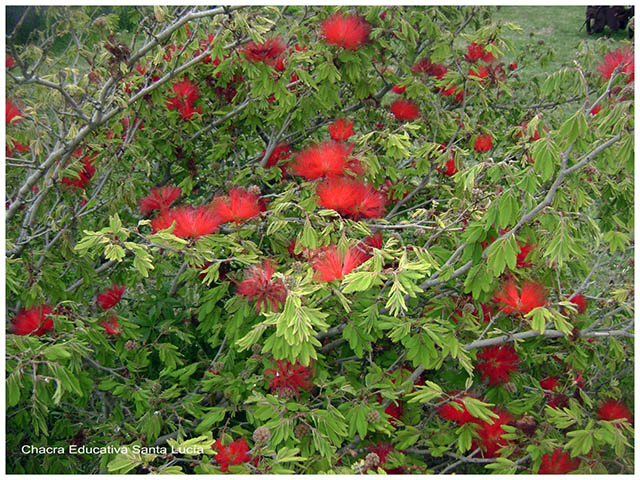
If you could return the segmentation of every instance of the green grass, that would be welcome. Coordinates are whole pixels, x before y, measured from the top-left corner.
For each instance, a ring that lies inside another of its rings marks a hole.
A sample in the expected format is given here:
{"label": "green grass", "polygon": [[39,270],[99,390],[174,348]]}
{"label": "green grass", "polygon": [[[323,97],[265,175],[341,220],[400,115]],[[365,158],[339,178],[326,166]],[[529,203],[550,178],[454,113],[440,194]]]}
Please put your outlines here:
{"label": "green grass", "polygon": [[508,32],[506,36],[514,43],[516,57],[519,52],[530,51],[539,59],[548,55],[549,64],[545,62],[527,65],[527,69],[532,75],[556,71],[565,66],[573,65],[573,60],[583,41],[589,43],[604,42],[610,42],[613,49],[617,48],[624,42],[628,41],[628,30],[617,31],[608,36],[608,28],[605,29],[606,34],[587,34],[584,24],[586,10],[586,6],[499,6],[492,15],[494,21],[500,20],[517,24],[523,29],[519,32]]}

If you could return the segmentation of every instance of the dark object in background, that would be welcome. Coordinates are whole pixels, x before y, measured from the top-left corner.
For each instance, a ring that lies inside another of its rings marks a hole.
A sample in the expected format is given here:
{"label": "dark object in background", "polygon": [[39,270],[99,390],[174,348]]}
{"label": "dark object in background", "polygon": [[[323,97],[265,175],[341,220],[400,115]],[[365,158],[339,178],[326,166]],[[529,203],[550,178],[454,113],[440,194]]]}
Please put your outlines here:
{"label": "dark object in background", "polygon": [[[588,6],[586,10],[586,18],[585,23],[588,34],[595,33],[602,33],[606,25],[613,32],[627,28],[629,21],[634,15],[634,7],[614,6]],[[633,36],[633,28],[630,26],[629,34],[630,38]]]}

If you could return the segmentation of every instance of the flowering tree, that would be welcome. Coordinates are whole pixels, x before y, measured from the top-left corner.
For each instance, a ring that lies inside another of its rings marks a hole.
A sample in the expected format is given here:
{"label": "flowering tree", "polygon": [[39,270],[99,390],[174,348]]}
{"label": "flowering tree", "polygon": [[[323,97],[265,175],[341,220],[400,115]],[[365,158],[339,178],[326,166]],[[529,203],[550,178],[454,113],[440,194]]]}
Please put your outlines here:
{"label": "flowering tree", "polygon": [[[516,52],[504,33],[518,27],[491,21],[489,10],[478,7],[233,7],[82,7],[28,8],[8,32],[6,121],[7,469],[10,473],[221,473],[603,473],[632,472],[633,342],[633,49],[590,40],[577,50],[575,63],[540,78],[527,73],[536,51]],[[35,10],[46,18],[45,26],[20,43],[24,23]],[[119,28],[126,21],[138,26],[132,33]]]}

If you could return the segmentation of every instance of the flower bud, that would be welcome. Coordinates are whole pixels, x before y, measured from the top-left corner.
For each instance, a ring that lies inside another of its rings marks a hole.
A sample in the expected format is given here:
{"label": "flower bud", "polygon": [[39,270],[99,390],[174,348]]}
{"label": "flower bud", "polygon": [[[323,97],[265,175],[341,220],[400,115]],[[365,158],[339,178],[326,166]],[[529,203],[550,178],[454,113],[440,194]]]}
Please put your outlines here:
{"label": "flower bud", "polygon": [[296,438],[300,439],[306,436],[310,431],[309,427],[304,424],[300,424],[296,426],[294,430],[294,434]]}
{"label": "flower bud", "polygon": [[253,433],[253,439],[256,444],[264,444],[268,442],[271,434],[269,428],[262,426],[256,429]]}
{"label": "flower bud", "polygon": [[368,469],[376,467],[380,464],[380,459],[378,454],[374,452],[370,452],[365,458],[365,469]]}
{"label": "flower bud", "polygon": [[376,410],[372,410],[368,412],[367,417],[367,422],[370,423],[375,423],[379,422],[381,417],[379,412]]}
{"label": "flower bud", "polygon": [[471,314],[475,312],[475,305],[474,307],[473,303],[466,303],[463,307],[462,311],[465,313],[467,313]]}
{"label": "flower bud", "polygon": [[132,340],[130,340],[125,343],[125,349],[128,351],[136,350],[139,346],[137,342]]}

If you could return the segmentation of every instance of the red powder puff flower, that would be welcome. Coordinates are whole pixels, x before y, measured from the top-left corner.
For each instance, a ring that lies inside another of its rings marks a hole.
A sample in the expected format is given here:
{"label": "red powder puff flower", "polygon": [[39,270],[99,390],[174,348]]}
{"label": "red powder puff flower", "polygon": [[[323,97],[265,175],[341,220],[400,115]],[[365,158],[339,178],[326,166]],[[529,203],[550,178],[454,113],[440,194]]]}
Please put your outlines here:
{"label": "red powder puff flower", "polygon": [[274,64],[275,60],[285,51],[286,45],[281,37],[277,36],[266,39],[263,43],[249,42],[240,52],[244,54],[249,61],[254,62],[262,62],[268,64]]}
{"label": "red powder puff flower", "polygon": [[474,144],[474,148],[476,152],[486,152],[492,149],[492,139],[491,135],[487,134],[482,134],[477,136]]}
{"label": "red powder puff flower", "polygon": [[12,321],[10,332],[16,335],[29,335],[31,334],[40,336],[54,328],[53,321],[48,316],[54,311],[49,305],[43,304],[27,310],[21,310]]}
{"label": "red powder puff flower", "polygon": [[98,303],[101,309],[106,310],[111,308],[117,304],[120,300],[127,286],[113,284],[112,288],[103,293],[99,294],[97,298]]}
{"label": "red powder puff flower", "polygon": [[414,74],[423,73],[434,77],[441,80],[448,71],[448,69],[444,65],[433,63],[430,58],[422,58],[413,65],[411,69]]}
{"label": "red powder puff flower", "polygon": [[[462,399],[455,399],[452,401],[442,405],[438,408],[438,413],[441,417],[455,422],[461,425],[471,422],[476,422],[477,418],[471,415],[464,404]],[[460,409],[456,408],[455,403]]]}
{"label": "red powder puff flower", "polygon": [[[529,123],[525,121],[521,123],[521,125],[522,131],[518,131],[516,135],[517,138],[520,138],[524,135],[522,134],[527,132],[528,124]],[[538,140],[541,138],[538,130],[539,126],[531,137],[530,135],[528,142],[532,142]]]}
{"label": "red powder puff flower", "polygon": [[601,111],[602,107],[601,105],[597,105],[590,110],[590,114],[592,115],[596,115],[597,114]]}
{"label": "red powder puff flower", "polygon": [[94,175],[96,170],[93,164],[93,160],[96,156],[95,154],[91,156],[85,156],[81,161],[83,168],[78,172],[79,178],[71,177],[62,177],[62,183],[66,185],[75,187],[85,189]]}
{"label": "red powder puff flower", "polygon": [[351,163],[349,156],[353,147],[346,144],[332,141],[327,141],[318,145],[312,146],[304,150],[297,153],[295,161],[291,166],[294,173],[309,180],[314,180],[323,177],[332,177],[344,175],[345,171],[350,169]]}
{"label": "red powder puff flower", "polygon": [[197,113],[201,115],[202,111],[200,106],[194,108],[192,104],[188,103],[183,105],[179,108],[180,117],[187,121],[192,119],[193,115]]}
{"label": "red powder puff flower", "polygon": [[518,370],[519,357],[511,345],[506,345],[485,347],[476,357],[480,360],[485,361],[476,365],[476,368],[482,372],[482,380],[485,380],[488,376],[490,385],[498,385],[509,382],[510,372]]}
{"label": "red powder puff flower", "polygon": [[420,111],[418,107],[412,102],[408,100],[402,99],[397,99],[390,105],[390,109],[393,114],[397,120],[404,121],[411,121],[417,119],[420,115]]}
{"label": "red powder puff flower", "polygon": [[526,260],[527,257],[536,246],[527,242],[525,245],[521,245],[519,241],[516,241],[520,247],[520,251],[517,256],[516,261],[516,268],[527,268],[533,266],[530,262]]}
{"label": "red powder puff flower", "polygon": [[628,408],[624,403],[611,399],[603,402],[597,412],[598,418],[601,420],[609,421],[621,419],[632,424],[633,424],[632,416]]}
{"label": "red powder puff flower", "polygon": [[597,66],[596,70],[600,73],[604,80],[609,80],[615,69],[621,65],[625,65],[620,72],[629,75],[627,83],[633,82],[634,78],[634,52],[629,46],[623,49],[619,49],[614,52],[610,52],[606,54],[601,64]]}
{"label": "red powder puff flower", "polygon": [[154,233],[169,228],[175,220],[176,225],[173,231],[173,235],[182,238],[196,238],[216,232],[219,226],[222,222],[211,210],[209,206],[201,206],[199,207],[181,207],[171,210],[167,210],[160,213],[160,215],[153,219],[151,225]]}
{"label": "red powder puff flower", "polygon": [[265,260],[262,265],[255,265],[247,270],[245,274],[245,280],[238,284],[237,293],[256,301],[256,309],[259,313],[260,309],[275,311],[279,310],[281,304],[285,302],[287,293],[284,283],[281,279],[271,280],[276,269],[269,260]]}
{"label": "red powder puff flower", "polygon": [[509,70],[514,71],[512,70],[516,70],[518,66],[516,62],[514,62],[508,65]]}
{"label": "red powder puff flower", "polygon": [[117,321],[117,317],[113,314],[111,314],[108,320],[103,320],[101,325],[105,330],[107,335],[114,335],[119,337],[121,334]]}
{"label": "red powder puff flower", "polygon": [[381,217],[384,213],[384,206],[387,200],[384,194],[374,188],[370,185],[356,180],[340,177],[334,177],[327,180],[317,186],[316,192],[319,198],[319,203],[321,207],[333,209],[342,215],[358,220],[364,218],[376,218]]}
{"label": "red powder puff flower", "polygon": [[239,465],[243,463],[251,461],[252,457],[248,454],[249,448],[245,438],[232,441],[228,446],[223,446],[220,440],[218,440],[212,445],[212,449],[217,452],[214,458],[220,467],[221,472],[227,473],[229,465]]}
{"label": "red powder puff flower", "polygon": [[551,391],[555,391],[558,387],[558,377],[545,377],[539,382],[542,389]]}
{"label": "red powder puff flower", "polygon": [[[452,150],[450,159],[446,163],[444,169],[440,167],[436,167],[437,171],[445,175],[450,177],[459,171],[458,170],[455,163],[455,156]],[[446,143],[442,143],[442,144],[439,148],[440,152],[446,149]]]}
{"label": "red powder puff flower", "polygon": [[269,387],[272,393],[277,393],[281,396],[298,396],[300,393],[300,389],[309,390],[313,385],[310,381],[313,374],[310,368],[299,364],[297,361],[293,364],[287,360],[287,361],[276,360],[276,367],[264,371],[265,375],[270,378],[269,383]]}
{"label": "red powder puff flower", "polygon": [[[273,151],[267,160],[265,167],[270,168],[274,166],[278,166],[284,174],[287,167],[287,163],[278,165],[278,163],[289,158],[291,156],[290,145],[286,144],[280,144],[275,147]],[[267,150],[263,150],[262,155],[263,157]]]}
{"label": "red powder puff flower", "polygon": [[371,254],[373,249],[381,249],[383,241],[381,232],[379,231],[367,237],[357,244],[357,248],[362,251],[366,254],[366,259],[371,258]]}
{"label": "red powder puff flower", "polygon": [[340,118],[328,127],[329,132],[332,139],[336,141],[345,141],[355,133],[353,127],[354,126],[353,122]]}
{"label": "red powder puff flower", "polygon": [[380,442],[375,446],[369,446],[369,452],[376,453],[380,460],[380,465],[386,463],[387,458],[389,454],[394,450],[393,446],[389,443],[384,443]]}
{"label": "red powder puff flower", "polygon": [[484,48],[479,44],[474,42],[467,46],[467,52],[464,56],[465,60],[470,63],[474,63],[485,56]]}
{"label": "red powder puff flower", "polygon": [[479,66],[477,67],[473,67],[469,69],[468,74],[470,76],[474,76],[480,79],[484,79],[488,76],[490,72],[488,68],[484,66]]}
{"label": "red powder puff flower", "polygon": [[580,465],[580,461],[578,458],[572,459],[570,454],[559,449],[555,448],[551,456],[547,453],[542,457],[542,461],[537,474],[567,474],[577,469]]}
{"label": "red powder puff flower", "polygon": [[401,402],[391,402],[385,409],[384,413],[390,417],[389,421],[392,425],[396,425],[401,418],[403,414],[403,406]]}
{"label": "red powder puff flower", "polygon": [[585,296],[581,294],[577,294],[569,298],[568,301],[572,303],[576,306],[577,312],[578,314],[582,314],[585,313],[587,300]]}
{"label": "red powder puff flower", "polygon": [[6,57],[6,61],[5,66],[7,69],[12,68],[16,65],[15,59],[12,57],[8,55]]}
{"label": "red powder puff flower", "polygon": [[501,309],[502,313],[515,313],[526,314],[535,308],[546,305],[546,292],[544,288],[541,284],[533,282],[524,282],[519,295],[517,287],[513,280],[509,280],[504,285],[502,290],[495,293],[493,299],[494,302],[503,305]]}
{"label": "red powder puff flower", "polygon": [[401,94],[405,92],[407,86],[395,85],[392,88],[392,92],[396,94]]}
{"label": "red powder puff flower", "polygon": [[199,99],[200,93],[198,87],[192,82],[185,78],[183,81],[174,83],[172,86],[172,90],[177,98],[183,102],[192,104]]}
{"label": "red powder puff flower", "polygon": [[299,254],[295,254],[296,244],[296,240],[294,237],[287,248],[287,249],[291,257],[298,259],[305,257],[310,258],[316,253],[306,248],[302,247]]}
{"label": "red powder puff flower", "polygon": [[16,141],[12,141],[11,143],[13,144],[13,148],[11,147],[9,142],[6,143],[5,148],[6,156],[9,157],[13,156],[14,152],[15,151],[19,153],[25,152],[26,151],[30,151],[30,147],[28,145],[24,145]]}
{"label": "red powder puff flower", "polygon": [[[494,410],[494,413],[498,414],[499,418],[492,418],[493,424],[483,421],[478,422],[480,427],[477,431],[480,438],[479,445],[485,458],[495,458],[496,456],[500,456],[497,452],[499,449],[507,445],[510,442],[501,436],[506,433],[502,427],[506,424],[510,423],[513,419],[508,413]],[[477,442],[473,441],[472,448],[474,449],[478,447]]]}
{"label": "red powder puff flower", "polygon": [[6,98],[6,109],[5,113],[6,117],[6,124],[14,123],[18,123],[22,121],[21,112],[17,105],[10,100]]}
{"label": "red powder puff flower", "polygon": [[265,210],[265,205],[258,194],[246,190],[242,188],[232,188],[229,192],[229,196],[218,197],[214,198],[211,208],[219,218],[221,223],[228,222],[233,222],[238,224],[245,220],[255,217]]}
{"label": "red powder puff flower", "polygon": [[327,43],[351,50],[356,50],[369,41],[370,24],[361,17],[356,15],[345,16],[339,13],[333,15],[322,22],[320,26],[322,36]]}
{"label": "red powder puff flower", "polygon": [[314,254],[311,263],[312,268],[317,272],[315,279],[324,282],[328,282],[342,278],[363,263],[369,258],[367,254],[354,246],[347,248],[343,255],[339,253],[337,246],[334,245],[317,250]]}
{"label": "red powder puff flower", "polygon": [[163,186],[161,187],[152,188],[149,196],[141,198],[139,202],[139,207],[142,215],[146,216],[154,210],[167,210],[176,199],[181,195],[182,191],[180,187],[170,186]]}

